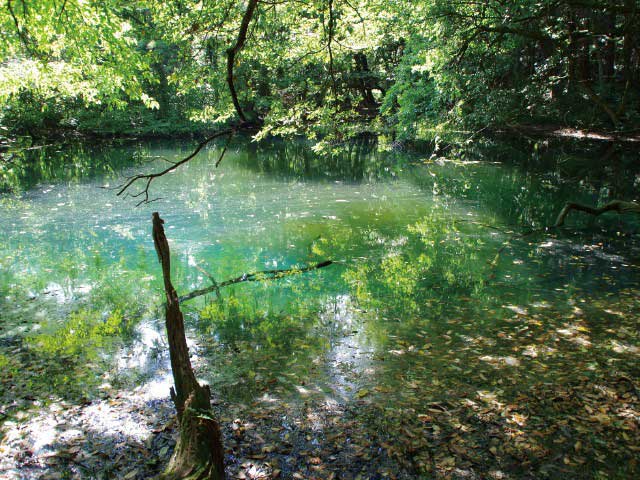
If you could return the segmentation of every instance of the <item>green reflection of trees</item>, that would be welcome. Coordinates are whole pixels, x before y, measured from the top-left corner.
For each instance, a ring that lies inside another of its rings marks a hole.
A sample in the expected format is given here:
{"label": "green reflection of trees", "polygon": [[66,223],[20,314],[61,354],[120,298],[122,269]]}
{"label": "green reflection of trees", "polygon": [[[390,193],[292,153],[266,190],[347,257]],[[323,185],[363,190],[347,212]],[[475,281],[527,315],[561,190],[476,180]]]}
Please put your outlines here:
{"label": "green reflection of trees", "polygon": [[411,171],[409,177],[420,188],[443,198],[468,201],[499,224],[507,224],[515,228],[551,226],[564,204],[569,201],[590,204],[602,204],[612,199],[638,200],[636,154],[633,149],[613,143],[575,142],[564,140],[517,140],[505,138],[499,140],[488,138],[472,142],[464,147],[455,147],[432,157],[422,166]]}
{"label": "green reflection of trees", "polygon": [[[20,401],[33,396],[44,399],[62,396],[67,399],[88,398],[95,394],[95,388],[103,382],[105,373],[113,372],[119,349],[130,343],[135,337],[135,326],[149,308],[154,308],[150,277],[146,273],[146,268],[133,269],[124,252],[116,262],[105,253],[106,247],[102,242],[94,239],[83,249],[72,249],[64,253],[43,244],[34,243],[2,256],[7,269],[3,269],[1,308],[3,333],[1,343],[11,348],[2,352],[2,360],[7,366],[8,375],[2,378],[3,389],[2,402],[7,401],[6,394]],[[39,260],[25,268],[17,268],[35,258]],[[138,264],[147,263],[142,259],[138,259]]]}
{"label": "green reflection of trees", "polygon": [[255,172],[268,174],[279,178],[303,180],[337,180],[349,182],[362,182],[389,179],[397,175],[406,159],[406,154],[399,155],[395,152],[383,152],[378,149],[378,142],[376,137],[370,136],[356,139],[334,148],[332,155],[323,155],[316,152],[311,148],[309,142],[302,140],[284,140],[274,139],[247,145],[243,143],[246,154],[238,159],[238,164]]}
{"label": "green reflection of trees", "polygon": [[0,192],[21,192],[26,191],[40,183],[47,182],[77,182],[98,177],[114,178],[117,172],[128,166],[139,164],[145,157],[146,149],[133,143],[114,142],[93,144],[89,142],[82,142],[66,144],[34,145],[28,144],[13,147],[9,151],[5,152],[0,160]]}
{"label": "green reflection of trees", "polygon": [[379,257],[374,261],[357,263],[345,273],[345,279],[354,288],[355,296],[366,308],[393,310],[397,314],[419,314],[430,301],[443,295],[456,294],[481,295],[485,283],[486,267],[482,251],[487,249],[486,241],[477,232],[463,224],[459,224],[445,209],[434,206],[433,210],[419,221],[390,236],[380,235],[376,232],[371,232],[369,243],[374,257]]}
{"label": "green reflection of trees", "polygon": [[[463,466],[471,459],[479,472],[497,465],[519,474],[547,475],[550,461],[557,455],[567,455],[566,471],[577,478],[586,471],[622,478],[636,469],[625,466],[633,456],[637,435],[627,433],[632,426],[622,412],[628,408],[637,411],[634,381],[638,378],[637,296],[627,287],[633,273],[607,261],[588,271],[583,256],[542,249],[532,255],[541,261],[527,266],[529,254],[550,237],[534,238],[514,248],[516,262],[508,262],[493,276],[486,262],[496,250],[486,227],[442,215],[442,209],[434,208],[434,212],[391,237],[371,234],[371,257],[347,266],[345,276],[360,307],[365,332],[375,351],[368,374],[361,375],[357,419],[385,445],[390,445],[410,458],[419,474],[431,474],[430,463]],[[569,448],[563,448],[558,439],[569,442]]]}
{"label": "green reflection of trees", "polygon": [[198,309],[197,327],[205,345],[204,354],[207,359],[207,374],[215,390],[236,398],[253,399],[262,391],[288,391],[297,385],[305,385],[309,380],[310,374],[318,368],[318,360],[328,348],[328,339],[321,331],[323,327],[320,313],[325,296],[322,292],[322,274],[312,273],[307,278],[239,287]]}

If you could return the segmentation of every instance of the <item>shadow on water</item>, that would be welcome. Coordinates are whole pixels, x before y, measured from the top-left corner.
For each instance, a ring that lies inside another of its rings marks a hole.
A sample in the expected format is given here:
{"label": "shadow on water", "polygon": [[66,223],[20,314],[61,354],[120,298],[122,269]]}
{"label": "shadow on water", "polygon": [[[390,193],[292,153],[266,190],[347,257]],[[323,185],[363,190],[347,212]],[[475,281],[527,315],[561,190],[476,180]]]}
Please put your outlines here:
{"label": "shadow on water", "polygon": [[241,148],[247,153],[238,161],[239,165],[252,171],[272,176],[280,179],[305,181],[332,180],[355,183],[385,180],[393,178],[407,162],[408,154],[399,152],[378,152],[376,138],[366,137],[343,146],[333,155],[322,156],[314,153],[309,143],[302,141],[276,140],[266,143],[242,143]]}

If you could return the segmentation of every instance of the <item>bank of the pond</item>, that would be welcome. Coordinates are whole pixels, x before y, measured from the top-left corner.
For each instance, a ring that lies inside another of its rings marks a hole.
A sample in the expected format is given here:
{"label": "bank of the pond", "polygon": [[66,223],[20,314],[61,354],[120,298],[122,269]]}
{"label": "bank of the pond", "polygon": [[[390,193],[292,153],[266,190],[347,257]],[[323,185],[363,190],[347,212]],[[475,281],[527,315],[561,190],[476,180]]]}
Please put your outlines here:
{"label": "bank of the pond", "polygon": [[[380,143],[383,148],[402,149],[418,154],[432,153],[434,148],[464,148],[472,141],[480,142],[495,141],[512,142],[514,138],[557,139],[565,139],[570,141],[599,142],[618,144],[631,144],[640,142],[640,130],[598,130],[559,125],[527,124],[516,124],[512,125],[497,125],[487,126],[473,130],[451,130],[433,129],[428,137],[393,140],[398,136],[395,132],[364,131],[349,141],[355,142],[363,138],[383,139]],[[129,142],[174,141],[194,141],[194,149],[198,142],[216,132],[231,128],[234,126],[222,124],[193,129],[162,131],[147,130],[138,132],[124,131],[110,132],[70,129],[41,132],[35,135],[9,137],[0,142],[0,151],[9,154],[50,147],[64,148],[66,146],[82,142],[95,147],[101,144],[108,144]],[[258,128],[242,130],[237,134],[251,142],[251,135],[259,132]],[[283,136],[271,139],[297,142],[304,141],[303,137],[287,138]],[[345,143],[341,142],[336,148],[341,151]]]}

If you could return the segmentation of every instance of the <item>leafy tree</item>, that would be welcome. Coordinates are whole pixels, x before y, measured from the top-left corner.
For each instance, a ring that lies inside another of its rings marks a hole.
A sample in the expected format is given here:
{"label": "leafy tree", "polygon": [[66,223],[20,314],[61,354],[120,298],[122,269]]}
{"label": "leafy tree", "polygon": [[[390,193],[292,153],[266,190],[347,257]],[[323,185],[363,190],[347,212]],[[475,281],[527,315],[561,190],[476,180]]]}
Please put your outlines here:
{"label": "leafy tree", "polygon": [[637,5],[631,0],[596,0],[497,2],[344,0],[216,2],[198,1],[78,2],[11,0],[2,11],[0,20],[4,34],[0,47],[4,60],[0,73],[0,100],[3,106],[3,123],[18,131],[57,129],[64,125],[96,130],[109,114],[114,118],[110,132],[162,132],[209,129],[216,124],[235,121],[261,128],[260,136],[302,134],[318,140],[319,150],[365,132],[386,132],[402,140],[429,136],[436,126],[438,131],[522,123],[552,122],[581,127],[597,126],[621,128],[638,120],[639,46]]}

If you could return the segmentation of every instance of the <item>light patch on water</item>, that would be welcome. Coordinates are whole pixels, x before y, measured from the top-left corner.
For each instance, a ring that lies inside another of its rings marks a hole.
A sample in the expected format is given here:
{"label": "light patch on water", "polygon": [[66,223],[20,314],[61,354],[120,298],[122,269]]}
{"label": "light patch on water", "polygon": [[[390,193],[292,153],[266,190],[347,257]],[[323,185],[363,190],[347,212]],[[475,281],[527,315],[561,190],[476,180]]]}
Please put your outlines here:
{"label": "light patch on water", "polygon": [[624,353],[628,353],[636,355],[640,355],[640,348],[636,347],[637,346],[627,344],[617,340],[612,340],[610,343],[610,347],[614,352],[623,354]]}
{"label": "light patch on water", "polygon": [[498,395],[503,393],[500,391],[496,391],[478,390],[476,393],[477,398],[484,402],[495,406],[501,408],[504,404],[498,400]]}
{"label": "light patch on water", "polygon": [[56,437],[56,430],[55,425],[57,423],[53,415],[45,415],[45,416],[27,427],[28,434],[32,441],[32,451],[37,454],[41,452],[46,447],[52,443]]}
{"label": "light patch on water", "polygon": [[281,400],[281,399],[267,392],[266,392],[258,399],[262,402],[266,403],[277,404],[282,401]]}
{"label": "light patch on water", "polygon": [[54,282],[50,282],[42,293],[52,298],[59,304],[63,304],[71,300],[73,296],[67,292],[66,292],[64,287],[58,283]]}
{"label": "light patch on water", "polygon": [[130,416],[126,415],[123,416],[121,409],[113,406],[104,401],[90,405],[83,410],[82,417],[82,422],[85,429],[97,432],[117,432],[134,440],[140,441],[144,441],[151,433],[148,427]]}
{"label": "light patch on water", "polygon": [[312,392],[311,390],[305,387],[301,386],[297,386],[295,387],[299,394],[305,396],[309,396]]}
{"label": "light patch on water", "polygon": [[357,389],[359,383],[358,378],[366,372],[372,372],[372,365],[370,348],[361,322],[355,315],[356,311],[349,295],[340,295],[325,306],[325,310],[321,316],[323,324],[335,325],[334,338],[331,339],[331,347],[327,357],[326,366],[332,391],[344,400],[349,399]]}
{"label": "light patch on water", "polygon": [[155,378],[151,381],[146,383],[141,386],[136,388],[135,392],[142,397],[145,401],[166,399],[170,394],[170,390],[173,385],[173,377],[170,371],[164,374]]}
{"label": "light patch on water", "polygon": [[89,284],[81,284],[74,288],[74,292],[84,295],[89,294],[93,288],[93,286]]}
{"label": "light patch on water", "polygon": [[528,311],[526,309],[519,306],[513,305],[505,305],[504,308],[508,309],[520,315],[528,315]]}
{"label": "light patch on water", "polygon": [[589,329],[579,324],[571,324],[564,328],[560,328],[555,331],[562,336],[566,340],[579,346],[588,347],[592,345],[591,340],[587,337],[586,333],[589,333]]}
{"label": "light patch on water", "polygon": [[[164,327],[158,327],[158,325],[146,320],[136,326],[136,341],[130,346],[124,349],[117,354],[117,368],[120,370],[144,370],[148,368],[154,368],[159,359],[167,356],[162,353],[168,351],[168,347],[164,339]],[[164,358],[164,364],[169,362]]]}
{"label": "light patch on water", "polygon": [[542,308],[546,309],[551,308],[551,304],[548,301],[544,300],[542,301],[537,301],[532,303],[531,306],[534,308],[538,308],[542,309]]}
{"label": "light patch on water", "polygon": [[401,236],[397,238],[392,240],[391,242],[391,246],[394,247],[399,247],[404,245],[407,244],[408,240],[408,237],[404,236]]}

